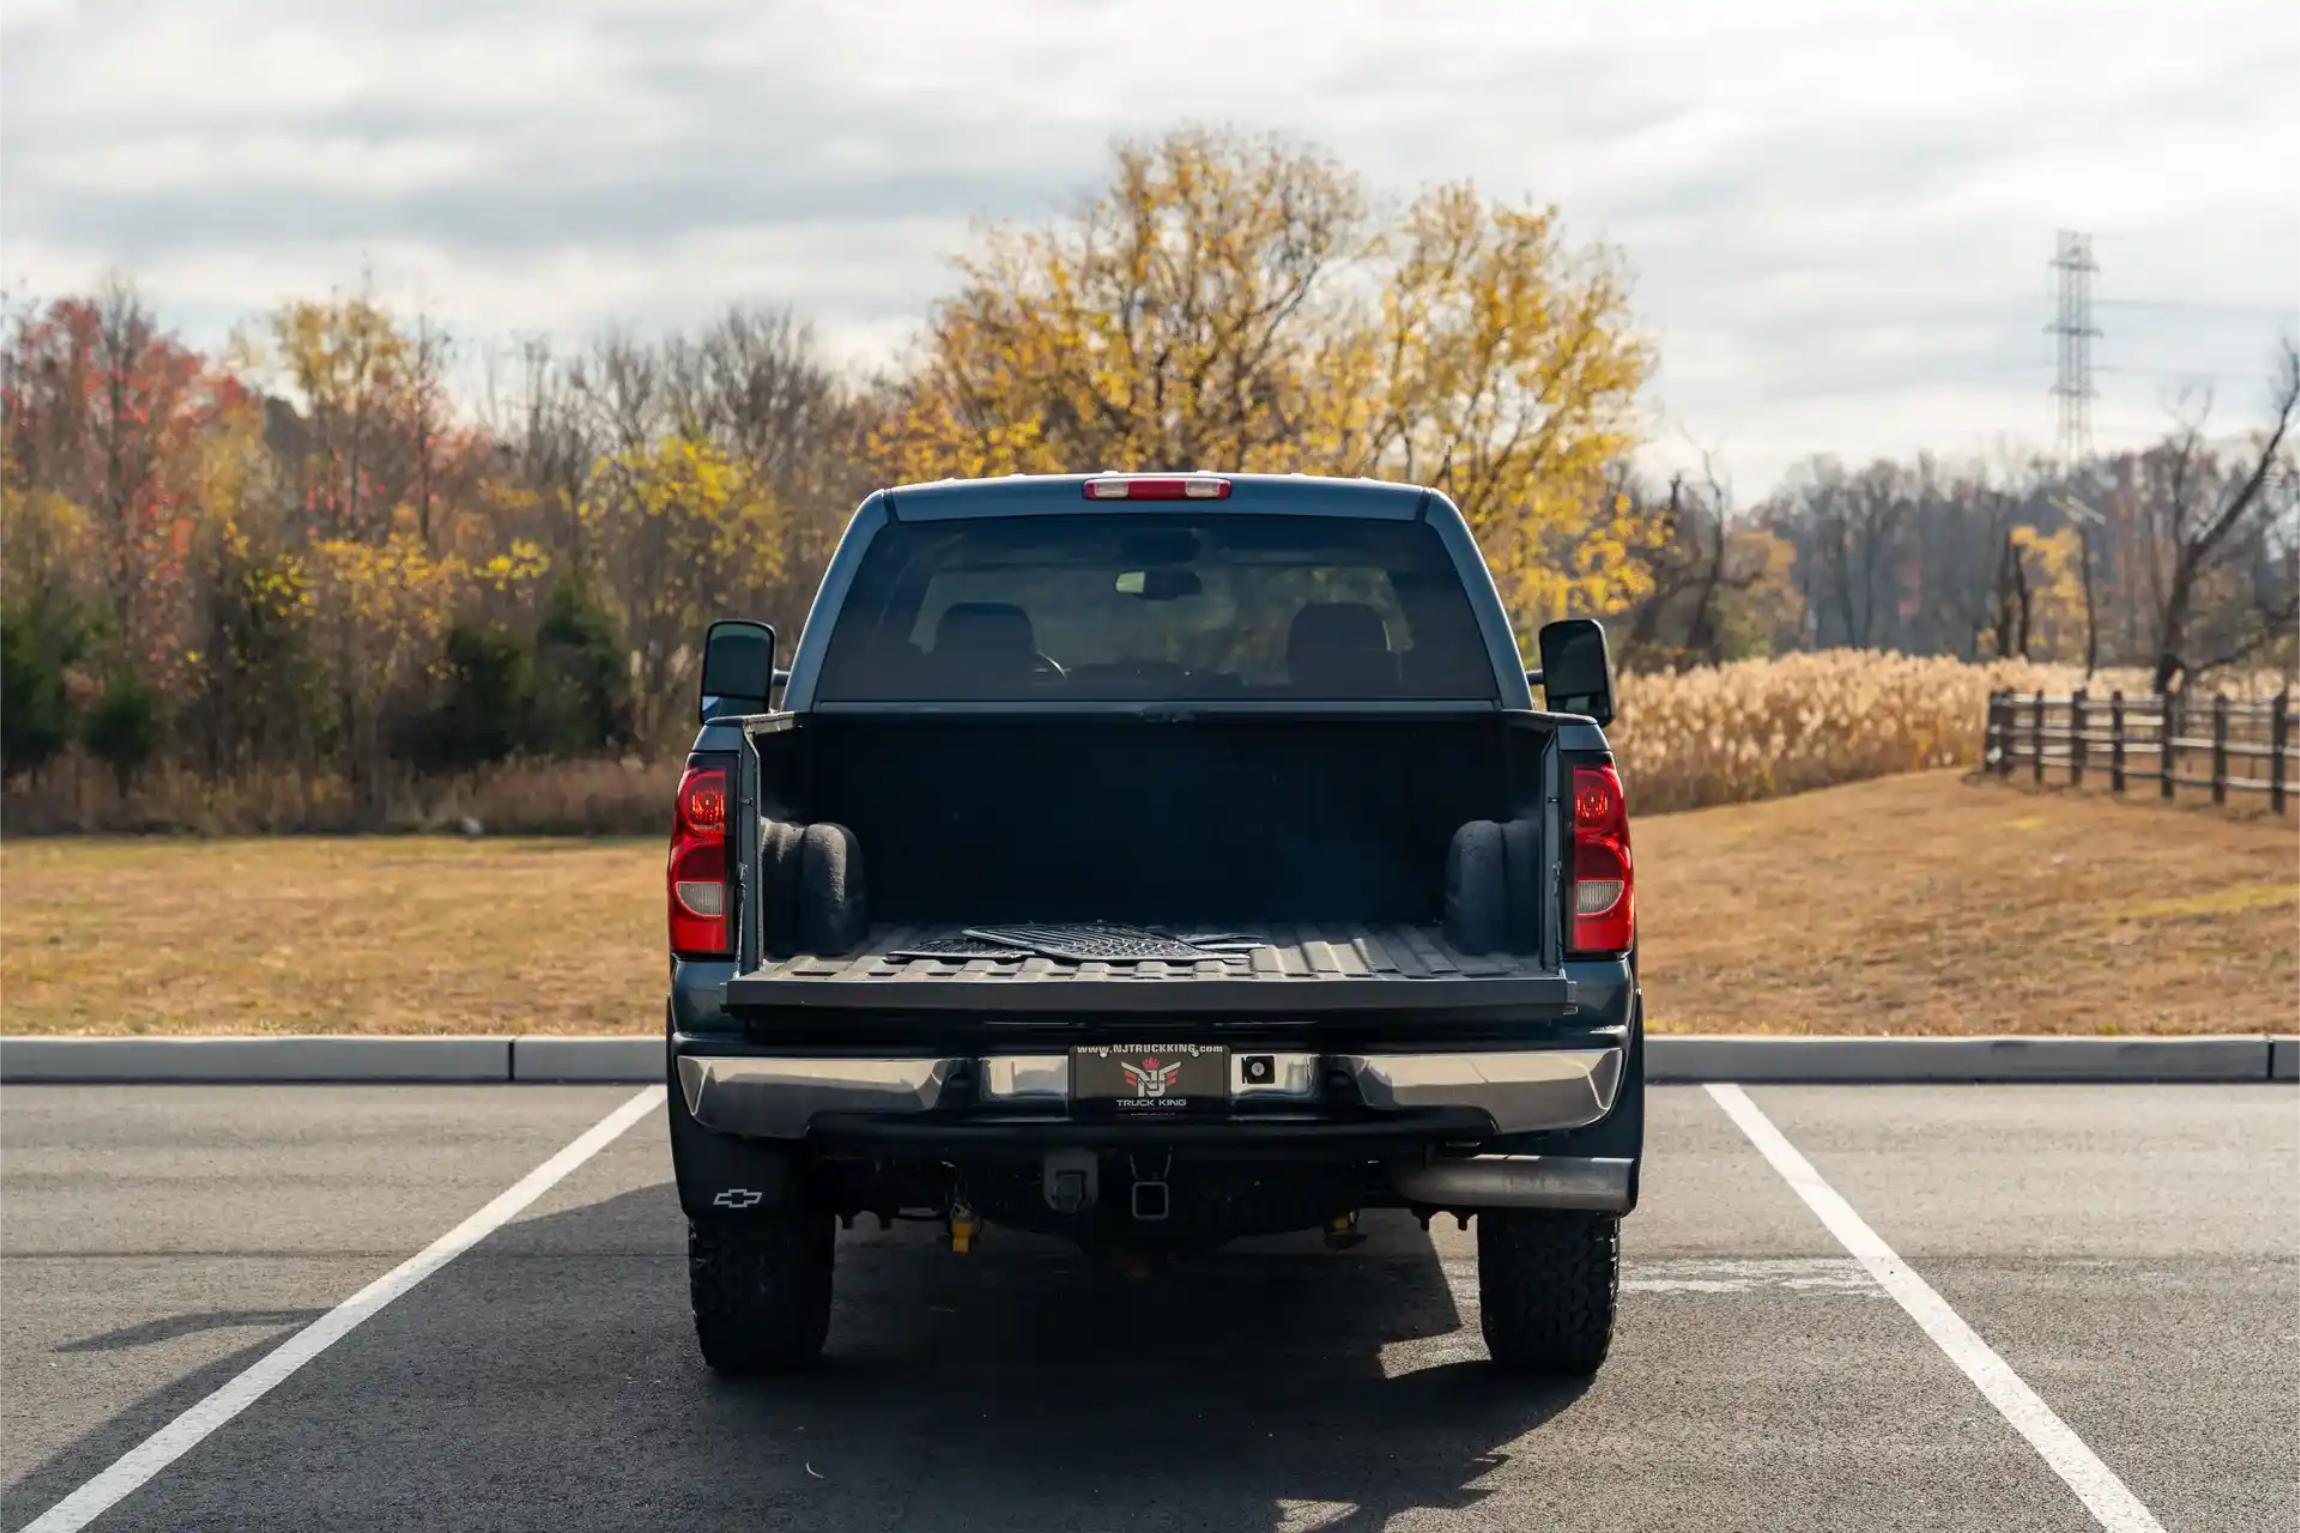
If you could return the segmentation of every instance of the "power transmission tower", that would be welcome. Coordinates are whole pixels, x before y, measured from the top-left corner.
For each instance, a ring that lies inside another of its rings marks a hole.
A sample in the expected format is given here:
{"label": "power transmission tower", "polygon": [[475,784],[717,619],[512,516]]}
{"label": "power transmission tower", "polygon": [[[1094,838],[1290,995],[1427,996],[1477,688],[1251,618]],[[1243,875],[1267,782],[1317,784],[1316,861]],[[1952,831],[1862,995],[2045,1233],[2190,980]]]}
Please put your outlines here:
{"label": "power transmission tower", "polygon": [[2092,324],[2092,277],[2097,270],[2088,233],[2064,230],[2057,233],[2055,256],[2050,266],[2058,275],[2058,299],[2056,320],[2045,329],[2057,337],[2057,377],[2052,391],[2059,401],[2059,454],[2064,468],[2073,468],[2092,455],[2091,402],[2095,395],[2092,380],[2091,340],[2102,333]]}
{"label": "power transmission tower", "polygon": [[2059,400],[2059,454],[2064,483],[2056,496],[2057,503],[2079,534],[2086,631],[2086,677],[2092,677],[2098,662],[2098,630],[2094,596],[2093,533],[2096,514],[2068,491],[2067,482],[2092,456],[2091,402],[2095,395],[2092,380],[2091,340],[2101,333],[2092,323],[2092,279],[2096,270],[2089,233],[2064,230],[2057,232],[2055,256],[2050,264],[2058,277],[2057,318],[2045,329],[2057,338],[2057,374],[2053,392]]}

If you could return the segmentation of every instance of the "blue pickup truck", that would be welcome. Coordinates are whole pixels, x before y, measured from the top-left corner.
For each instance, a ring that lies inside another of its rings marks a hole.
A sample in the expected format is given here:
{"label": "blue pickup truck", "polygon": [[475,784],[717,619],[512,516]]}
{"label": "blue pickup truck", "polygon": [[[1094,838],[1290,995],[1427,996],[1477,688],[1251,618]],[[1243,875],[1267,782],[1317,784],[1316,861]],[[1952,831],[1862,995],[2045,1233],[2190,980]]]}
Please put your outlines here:
{"label": "blue pickup truck", "polygon": [[1614,1326],[1619,1220],[1637,1201],[1644,1099],[1631,848],[1622,791],[1605,738],[1613,688],[1602,629],[1584,620],[1545,626],[1530,673],[1464,519],[1439,492],[1369,481],[1194,472],[1010,478],[895,487],[863,502],[832,561],[786,670],[765,625],[714,623],[705,643],[700,728],[679,787],[668,867],[670,1128],[701,1350],[712,1368],[749,1373],[805,1362],[826,1343],[837,1226],[860,1217],[939,1219],[962,1254],[988,1223],[1059,1234],[1090,1246],[1189,1250],[1244,1236],[1317,1228],[1347,1242],[1363,1209],[1476,1218],[1482,1326],[1494,1362],[1520,1372],[1590,1373],[1604,1360]]}

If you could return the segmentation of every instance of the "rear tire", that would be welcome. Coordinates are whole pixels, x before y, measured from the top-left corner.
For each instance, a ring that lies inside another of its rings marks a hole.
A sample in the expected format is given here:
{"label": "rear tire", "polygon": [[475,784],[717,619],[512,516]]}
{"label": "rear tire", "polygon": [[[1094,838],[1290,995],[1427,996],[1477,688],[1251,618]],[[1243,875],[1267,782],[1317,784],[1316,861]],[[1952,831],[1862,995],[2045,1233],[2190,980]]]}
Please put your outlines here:
{"label": "rear tire", "polygon": [[1477,1215],[1481,1327],[1494,1364],[1510,1372],[1587,1376],[1605,1361],[1614,1327],[1618,1286],[1618,1217],[1529,1209],[1484,1210]]}
{"label": "rear tire", "polygon": [[829,1212],[794,1207],[739,1222],[689,1220],[689,1268],[691,1297],[699,1345],[707,1365],[722,1373],[749,1374],[799,1367],[819,1356],[827,1336],[834,1260],[834,1229]]}

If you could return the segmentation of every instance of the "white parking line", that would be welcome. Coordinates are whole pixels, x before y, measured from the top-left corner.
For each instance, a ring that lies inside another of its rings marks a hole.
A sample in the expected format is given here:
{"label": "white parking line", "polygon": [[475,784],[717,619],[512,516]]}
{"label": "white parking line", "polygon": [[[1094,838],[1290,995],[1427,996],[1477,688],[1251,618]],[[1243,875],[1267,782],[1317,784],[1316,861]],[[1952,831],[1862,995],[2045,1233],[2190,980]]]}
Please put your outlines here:
{"label": "white parking line", "polygon": [[646,1087],[421,1252],[363,1288],[189,1408],[28,1525],[21,1533],[76,1533],[364,1321],[513,1218],[663,1101],[665,1087]]}
{"label": "white parking line", "polygon": [[2155,1517],[2032,1389],[1995,1353],[1922,1277],[1910,1269],[1774,1125],[1737,1084],[1710,1084],[1705,1089],[1828,1229],[2073,1490],[2102,1527],[2114,1533],[2164,1533]]}

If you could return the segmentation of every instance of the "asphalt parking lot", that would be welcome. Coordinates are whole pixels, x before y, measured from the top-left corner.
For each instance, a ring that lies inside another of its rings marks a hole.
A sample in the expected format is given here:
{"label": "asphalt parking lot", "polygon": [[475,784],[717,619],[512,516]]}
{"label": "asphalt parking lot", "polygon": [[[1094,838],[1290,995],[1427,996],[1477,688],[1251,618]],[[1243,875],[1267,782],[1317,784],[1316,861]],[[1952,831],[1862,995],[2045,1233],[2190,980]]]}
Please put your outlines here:
{"label": "asphalt parking lot", "polygon": [[[630,1087],[52,1087],[10,1087],[0,1108],[0,1525],[20,1529],[92,1482],[132,1485],[94,1528],[1505,1529],[2094,1528],[2102,1522],[1942,1346],[1843,1245],[1715,1097],[1699,1088],[1654,1088],[1645,1205],[1627,1224],[1622,1314],[1612,1361],[1586,1386],[1527,1384],[1490,1373],[1477,1334],[1472,1236],[1381,1216],[1359,1249],[1329,1252],[1317,1238],[1259,1242],[1141,1274],[994,1228],[974,1256],[950,1256],[923,1224],[845,1235],[829,1361],[800,1378],[723,1383],[701,1367],[685,1311],[683,1242],[658,1112],[648,1112],[518,1211],[139,1482],[113,1466],[173,1421],[534,1172],[633,1096]],[[2300,1091],[2268,1086],[1750,1087],[1761,1114],[2164,1529],[2290,1529],[2300,1522]]]}

